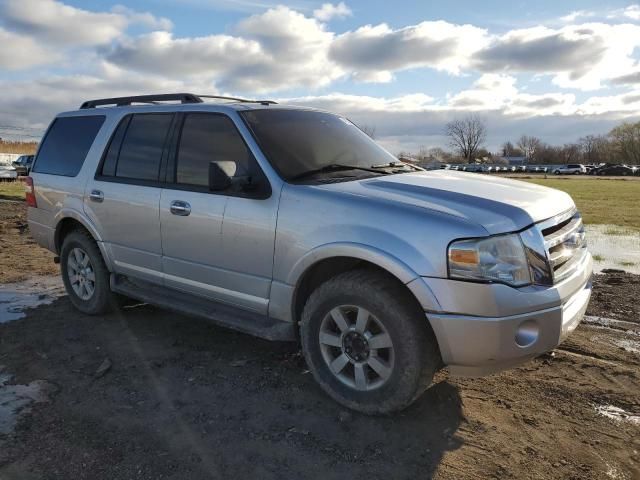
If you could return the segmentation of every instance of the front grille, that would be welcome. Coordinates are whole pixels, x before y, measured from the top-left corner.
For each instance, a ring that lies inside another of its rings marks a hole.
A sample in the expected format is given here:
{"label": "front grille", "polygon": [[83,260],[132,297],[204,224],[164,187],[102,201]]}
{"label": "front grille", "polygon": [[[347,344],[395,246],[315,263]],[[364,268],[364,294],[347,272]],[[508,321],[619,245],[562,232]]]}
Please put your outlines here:
{"label": "front grille", "polygon": [[554,283],[558,283],[572,274],[578,267],[586,252],[585,232],[581,216],[575,209],[564,213],[538,224],[539,229],[543,237],[547,257],[552,271]]}

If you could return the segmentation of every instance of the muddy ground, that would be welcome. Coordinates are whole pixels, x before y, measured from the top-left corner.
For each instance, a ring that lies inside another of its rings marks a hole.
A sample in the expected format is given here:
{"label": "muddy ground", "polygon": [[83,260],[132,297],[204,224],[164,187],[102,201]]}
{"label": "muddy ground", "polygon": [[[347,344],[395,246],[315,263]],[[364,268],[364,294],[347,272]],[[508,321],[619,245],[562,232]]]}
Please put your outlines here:
{"label": "muddy ground", "polygon": [[[104,317],[87,317],[74,310],[66,297],[28,311],[26,317],[0,326],[0,407],[22,413],[15,426],[0,432],[0,479],[106,479],[311,478],[462,479],[499,478],[640,479],[640,416],[640,385],[640,277],[616,272],[597,276],[588,318],[560,348],[515,370],[482,379],[455,379],[443,371],[418,403],[398,415],[379,418],[350,413],[321,393],[294,344],[267,342],[148,306],[133,306]],[[0,218],[10,218],[14,226],[0,230],[0,267],[3,281],[24,277],[25,271],[14,255],[32,252],[34,273],[50,273],[55,267],[35,264],[51,258],[28,244],[28,234],[15,224],[21,221],[0,204]]]}

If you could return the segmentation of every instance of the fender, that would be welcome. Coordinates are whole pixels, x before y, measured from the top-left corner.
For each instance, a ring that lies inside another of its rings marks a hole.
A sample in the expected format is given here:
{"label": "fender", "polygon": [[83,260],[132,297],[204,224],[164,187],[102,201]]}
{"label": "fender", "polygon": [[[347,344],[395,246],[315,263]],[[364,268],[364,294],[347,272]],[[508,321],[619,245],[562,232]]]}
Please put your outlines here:
{"label": "fender", "polygon": [[296,262],[287,277],[286,282],[290,285],[296,285],[304,273],[309,267],[322,260],[329,258],[342,256],[355,258],[367,261],[377,265],[392,274],[403,283],[407,284],[420,276],[410,268],[410,267],[400,260],[384,251],[369,245],[352,242],[333,242],[318,246],[308,252]]}
{"label": "fender", "polygon": [[63,220],[70,218],[75,220],[83,226],[92,236],[96,242],[99,248],[106,266],[109,271],[113,271],[111,259],[103,242],[102,238],[94,224],[84,215],[80,212],[74,209],[66,207],[60,210],[54,217],[55,231],[54,240],[57,248],[59,231]]}
{"label": "fender", "polygon": [[308,269],[318,262],[325,259],[342,256],[360,259],[374,264],[390,273],[406,285],[425,311],[439,311],[441,307],[435,296],[423,278],[402,261],[386,252],[369,245],[352,242],[336,242],[321,245],[307,252],[293,267],[287,278],[286,284],[296,287],[289,290],[290,296],[288,303],[292,306],[294,293],[300,280]]}

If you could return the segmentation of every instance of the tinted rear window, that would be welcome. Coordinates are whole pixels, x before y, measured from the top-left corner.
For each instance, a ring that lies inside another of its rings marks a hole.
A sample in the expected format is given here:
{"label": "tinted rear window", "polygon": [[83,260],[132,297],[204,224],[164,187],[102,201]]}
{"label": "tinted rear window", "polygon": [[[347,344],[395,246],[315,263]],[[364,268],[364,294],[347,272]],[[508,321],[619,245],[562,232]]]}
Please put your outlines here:
{"label": "tinted rear window", "polygon": [[39,150],[33,172],[73,177],[77,175],[81,168],[88,152],[106,118],[102,116],[63,117],[55,119],[47,133]]}
{"label": "tinted rear window", "polygon": [[135,114],[130,121],[119,154],[115,171],[116,177],[143,180],[158,180],[160,166],[164,144],[174,114]]}

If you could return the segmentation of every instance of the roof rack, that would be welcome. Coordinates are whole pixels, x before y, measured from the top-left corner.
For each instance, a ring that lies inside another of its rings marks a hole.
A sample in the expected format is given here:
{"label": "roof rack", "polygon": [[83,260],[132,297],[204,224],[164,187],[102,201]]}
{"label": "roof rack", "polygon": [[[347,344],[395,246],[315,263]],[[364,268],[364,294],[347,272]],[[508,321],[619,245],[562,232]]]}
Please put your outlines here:
{"label": "roof rack", "polygon": [[224,96],[204,95],[197,95],[190,93],[175,93],[171,94],[162,94],[119,97],[85,101],[80,107],[80,109],[88,109],[106,105],[121,106],[131,105],[134,103],[141,103],[156,104],[167,101],[179,101],[183,104],[203,103],[202,98],[207,98],[229,100],[245,103],[258,103],[264,105],[276,104],[277,102],[270,100],[250,100],[241,98]]}
{"label": "roof rack", "polygon": [[105,105],[126,106],[135,103],[146,103],[155,104],[162,101],[179,101],[184,104],[187,103],[202,103],[202,100],[196,95],[188,93],[177,93],[173,94],[161,94],[121,97],[91,100],[84,102],[79,109],[87,109]]}

